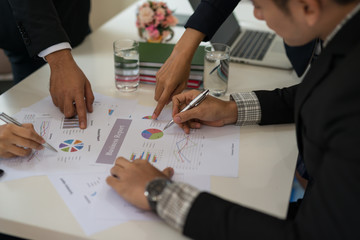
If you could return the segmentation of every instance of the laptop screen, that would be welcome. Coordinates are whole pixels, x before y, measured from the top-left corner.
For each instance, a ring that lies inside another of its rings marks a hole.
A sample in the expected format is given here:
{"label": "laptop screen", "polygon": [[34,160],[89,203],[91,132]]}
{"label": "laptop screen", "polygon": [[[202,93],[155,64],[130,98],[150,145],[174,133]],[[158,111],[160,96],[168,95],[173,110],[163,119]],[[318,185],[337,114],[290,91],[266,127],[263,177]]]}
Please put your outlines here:
{"label": "laptop screen", "polygon": [[[220,27],[216,33],[214,35],[210,41],[210,42],[215,43],[223,43],[232,46],[233,43],[240,34],[241,31],[240,26],[237,20],[234,15],[235,14],[231,14]],[[189,0],[190,3],[193,9],[195,10],[199,4],[200,4],[201,0]]]}

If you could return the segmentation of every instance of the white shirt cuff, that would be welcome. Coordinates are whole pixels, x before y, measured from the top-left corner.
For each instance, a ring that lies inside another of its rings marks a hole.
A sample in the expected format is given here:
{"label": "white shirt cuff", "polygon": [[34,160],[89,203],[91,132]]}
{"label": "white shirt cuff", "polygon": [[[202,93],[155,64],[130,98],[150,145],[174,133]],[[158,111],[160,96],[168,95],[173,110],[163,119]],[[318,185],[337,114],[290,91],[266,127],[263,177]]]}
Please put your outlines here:
{"label": "white shirt cuff", "polygon": [[38,56],[42,58],[46,61],[45,57],[50,54],[57,51],[65,49],[72,49],[70,43],[68,42],[62,42],[49,47],[39,53]]}

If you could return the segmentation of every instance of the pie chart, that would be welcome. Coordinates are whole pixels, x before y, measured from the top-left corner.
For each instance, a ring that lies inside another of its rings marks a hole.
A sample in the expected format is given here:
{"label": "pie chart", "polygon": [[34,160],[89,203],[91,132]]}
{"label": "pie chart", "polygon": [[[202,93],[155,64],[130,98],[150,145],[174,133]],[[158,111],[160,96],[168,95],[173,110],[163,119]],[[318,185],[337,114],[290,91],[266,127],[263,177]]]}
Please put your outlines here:
{"label": "pie chart", "polygon": [[150,128],[152,129],[147,129],[143,131],[142,131],[141,135],[146,139],[148,139],[153,140],[158,139],[162,137],[164,135],[162,131],[158,129],[156,129]]}
{"label": "pie chart", "polygon": [[60,149],[65,152],[76,152],[84,148],[84,143],[82,141],[73,139],[69,139],[61,143],[59,146]]}

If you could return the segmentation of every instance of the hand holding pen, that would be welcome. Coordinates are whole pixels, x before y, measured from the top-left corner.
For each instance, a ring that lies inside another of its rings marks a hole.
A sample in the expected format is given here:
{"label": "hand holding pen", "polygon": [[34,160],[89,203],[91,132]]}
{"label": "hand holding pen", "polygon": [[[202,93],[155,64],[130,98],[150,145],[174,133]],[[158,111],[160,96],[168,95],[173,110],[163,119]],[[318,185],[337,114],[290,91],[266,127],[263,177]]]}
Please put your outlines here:
{"label": "hand holding pen", "polygon": [[57,152],[56,150],[47,143],[45,141],[41,136],[37,134],[32,125],[33,124],[22,124],[18,122],[14,119],[4,113],[0,113],[0,119],[9,124],[1,125],[0,128],[0,157],[7,158],[18,156],[26,156],[30,154],[33,149],[40,150],[45,147]]}
{"label": "hand holding pen", "polygon": [[[184,112],[190,109],[199,105],[206,97],[209,93],[209,90],[204,90],[204,91],[195,97],[186,107],[181,110],[181,112]],[[174,121],[172,120],[165,126],[164,130],[165,130],[172,125],[173,125]]]}
{"label": "hand holding pen", "polygon": [[[219,99],[212,96],[205,95],[205,92],[199,93],[196,89],[191,91],[185,92],[174,96],[172,99],[173,105],[173,122],[177,123],[186,133],[190,133],[190,128],[199,128],[203,125],[218,127],[222,126],[226,124],[232,124],[236,123],[238,111],[236,103],[233,101],[224,101]],[[196,97],[201,96],[202,93],[207,97],[202,102],[195,107],[191,108],[186,107],[182,110],[184,104],[190,103],[196,99]]]}

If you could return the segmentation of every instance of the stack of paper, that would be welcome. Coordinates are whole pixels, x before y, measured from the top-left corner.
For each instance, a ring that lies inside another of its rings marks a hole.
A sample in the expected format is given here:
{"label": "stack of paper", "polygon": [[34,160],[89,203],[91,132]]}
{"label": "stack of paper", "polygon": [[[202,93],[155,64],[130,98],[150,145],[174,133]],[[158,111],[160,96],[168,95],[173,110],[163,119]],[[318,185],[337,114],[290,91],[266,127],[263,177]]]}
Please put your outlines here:
{"label": "stack of paper", "polygon": [[[161,67],[170,55],[175,45],[174,44],[154,43],[140,42],[139,46],[140,60],[140,81],[144,83],[156,83],[156,74]],[[199,46],[193,57],[191,65],[191,69],[190,73],[187,88],[199,88],[201,85],[203,80],[204,60],[204,46]]]}

